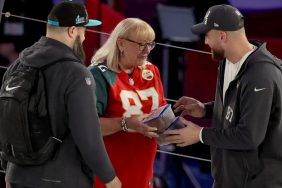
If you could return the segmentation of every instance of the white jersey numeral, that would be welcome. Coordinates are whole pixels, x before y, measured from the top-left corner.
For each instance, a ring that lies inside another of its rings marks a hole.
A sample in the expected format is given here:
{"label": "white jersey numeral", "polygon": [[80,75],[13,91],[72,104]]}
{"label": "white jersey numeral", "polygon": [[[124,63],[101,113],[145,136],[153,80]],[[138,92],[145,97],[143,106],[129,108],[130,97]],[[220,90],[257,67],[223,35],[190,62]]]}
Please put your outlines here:
{"label": "white jersey numeral", "polygon": [[[120,94],[121,99],[123,108],[125,109],[125,113],[122,115],[125,117],[129,117],[133,115],[140,115],[145,113],[141,110],[143,105],[140,99],[143,101],[150,100],[151,98],[152,102],[152,105],[151,110],[153,110],[159,107],[159,96],[157,92],[154,87],[150,87],[150,88],[143,90],[137,90],[135,93],[134,91],[122,90]],[[131,104],[130,101],[133,101],[134,104]]]}

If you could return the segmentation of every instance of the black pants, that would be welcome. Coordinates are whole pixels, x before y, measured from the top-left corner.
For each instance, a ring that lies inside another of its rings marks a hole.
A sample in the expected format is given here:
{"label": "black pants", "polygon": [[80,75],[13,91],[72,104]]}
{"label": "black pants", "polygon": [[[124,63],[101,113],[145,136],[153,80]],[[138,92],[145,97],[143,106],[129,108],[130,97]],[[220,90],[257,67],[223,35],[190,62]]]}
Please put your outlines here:
{"label": "black pants", "polygon": [[13,183],[10,183],[11,187],[12,188],[33,188],[35,187],[31,187],[17,184]]}
{"label": "black pants", "polygon": [[[1,187],[5,188],[5,174],[1,172],[0,173],[0,187],[3,188]],[[1,169],[1,168],[0,167],[0,169]]]}

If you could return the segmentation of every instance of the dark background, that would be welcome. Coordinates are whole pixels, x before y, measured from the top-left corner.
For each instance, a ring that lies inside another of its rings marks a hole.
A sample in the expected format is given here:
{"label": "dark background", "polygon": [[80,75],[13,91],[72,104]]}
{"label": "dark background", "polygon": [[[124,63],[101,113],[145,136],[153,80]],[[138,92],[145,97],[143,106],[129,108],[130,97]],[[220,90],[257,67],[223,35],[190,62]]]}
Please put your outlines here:
{"label": "dark background", "polygon": [[[160,25],[160,18],[156,8],[159,3],[180,8],[193,8],[195,22],[200,22],[203,18],[208,8],[213,5],[222,3],[231,4],[237,7],[242,12],[245,17],[245,26],[247,34],[250,39],[258,39],[267,42],[268,49],[277,57],[282,58],[282,23],[279,21],[282,16],[282,2],[278,0],[233,0],[229,1],[225,0],[128,0],[112,0],[106,1],[92,0],[80,1],[85,3],[89,13],[89,17],[99,19],[103,22],[102,26],[93,28],[95,30],[109,33],[117,23],[117,22],[126,17],[138,17],[148,22],[154,29],[156,33],[156,42],[205,51],[210,51],[207,47],[203,45],[203,36],[199,36],[199,39],[195,41],[183,41],[163,37],[163,31]],[[150,60],[159,67],[162,76],[167,69],[167,82],[164,83],[167,98],[175,100],[184,95],[194,97],[204,102],[212,100],[214,96],[217,68],[217,63],[212,61],[209,55],[189,50],[179,49],[157,45],[150,55]],[[2,16],[0,27],[0,79],[5,71],[5,67],[10,65],[21,50],[37,41],[43,35],[45,35],[46,25],[42,23],[25,19],[12,17],[7,18]],[[161,183],[156,185],[156,187],[196,187],[188,178],[186,173],[182,165],[189,165],[200,184],[200,187],[211,187],[210,167],[210,163],[196,160],[190,160],[168,155],[158,153],[156,160],[156,167],[155,172]],[[4,5],[3,12],[10,12],[15,15],[46,21],[47,15],[54,3],[60,2],[60,0],[46,0],[42,1],[36,0],[6,0]],[[197,144],[183,148],[175,148],[174,146],[164,147],[159,149],[202,158],[209,159],[209,148],[202,144]],[[84,44],[87,57],[86,65],[90,65],[90,59],[93,54],[105,40],[106,36],[98,33],[92,33],[88,32]],[[178,28],[182,28],[184,20],[173,20],[170,27]],[[203,126],[210,126],[210,122],[191,119]],[[4,187],[4,174],[0,172],[0,188]],[[164,67],[164,61],[168,62],[167,67]],[[1,11],[1,4],[5,1],[1,0],[0,9]]]}

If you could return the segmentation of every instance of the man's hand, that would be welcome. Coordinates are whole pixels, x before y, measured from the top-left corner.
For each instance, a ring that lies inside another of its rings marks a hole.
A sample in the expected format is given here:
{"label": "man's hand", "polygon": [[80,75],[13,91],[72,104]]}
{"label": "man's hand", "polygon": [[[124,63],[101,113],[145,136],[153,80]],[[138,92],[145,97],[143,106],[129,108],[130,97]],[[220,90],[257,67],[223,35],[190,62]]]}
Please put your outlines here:
{"label": "man's hand", "polygon": [[116,176],[113,180],[106,184],[105,184],[107,188],[121,188],[122,187],[122,183],[120,181],[117,176]]}
{"label": "man's hand", "polygon": [[201,118],[205,116],[206,112],[204,104],[197,100],[193,98],[183,96],[179,99],[177,101],[174,105],[173,108],[175,108],[174,112],[176,113],[178,112],[182,112],[181,115],[182,116],[189,115],[197,118]]}
{"label": "man's hand", "polygon": [[185,118],[180,117],[180,121],[186,125],[186,127],[181,129],[169,130],[164,133],[165,135],[165,139],[164,137],[165,142],[173,143],[180,147],[182,147],[194,144],[200,141],[199,134],[201,129],[202,128],[197,125],[191,122],[184,119]]}
{"label": "man's hand", "polygon": [[6,182],[6,188],[11,188],[10,183],[8,182]]}

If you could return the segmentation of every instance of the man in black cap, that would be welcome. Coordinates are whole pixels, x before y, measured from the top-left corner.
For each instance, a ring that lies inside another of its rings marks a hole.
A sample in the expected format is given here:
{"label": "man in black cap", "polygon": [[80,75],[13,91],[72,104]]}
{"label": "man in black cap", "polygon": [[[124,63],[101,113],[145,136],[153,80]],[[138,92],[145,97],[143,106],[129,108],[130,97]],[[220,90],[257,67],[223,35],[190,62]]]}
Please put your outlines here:
{"label": "man in black cap", "polygon": [[189,115],[199,118],[212,118],[212,128],[203,128],[189,121],[181,120],[188,126],[182,129],[167,131],[167,140],[182,147],[196,143],[200,141],[204,144],[211,146],[212,174],[214,179],[213,188],[275,188],[282,187],[282,149],[279,145],[282,141],[282,79],[281,68],[282,62],[271,54],[266,48],[266,44],[258,41],[249,42],[246,36],[244,26],[244,19],[239,10],[232,6],[223,4],[214,6],[209,8],[202,23],[197,24],[192,27],[192,31],[197,34],[205,34],[205,42],[211,49],[213,59],[221,61],[219,68],[216,94],[215,101],[207,103],[202,103],[195,99],[187,97],[183,97],[178,100],[174,106],[176,112],[182,112],[182,116]]}
{"label": "man in black cap", "polygon": [[[39,68],[40,67],[52,65],[45,69],[43,73],[45,77],[48,103],[49,118],[55,135],[66,135],[53,157],[41,165],[28,166],[17,165],[9,162],[6,171],[6,180],[11,183],[11,188],[83,188],[92,188],[94,175],[96,175],[105,183],[107,188],[121,188],[121,183],[117,177],[107,154],[100,131],[100,127],[96,109],[95,82],[90,72],[84,65],[84,54],[82,44],[85,38],[85,31],[87,26],[96,26],[102,23],[96,20],[89,20],[84,6],[80,4],[71,2],[64,2],[55,6],[48,15],[47,34],[32,46],[25,49],[20,53],[20,56],[7,71],[4,78],[9,75],[19,67],[23,65]],[[17,87],[9,87],[10,90]]]}

